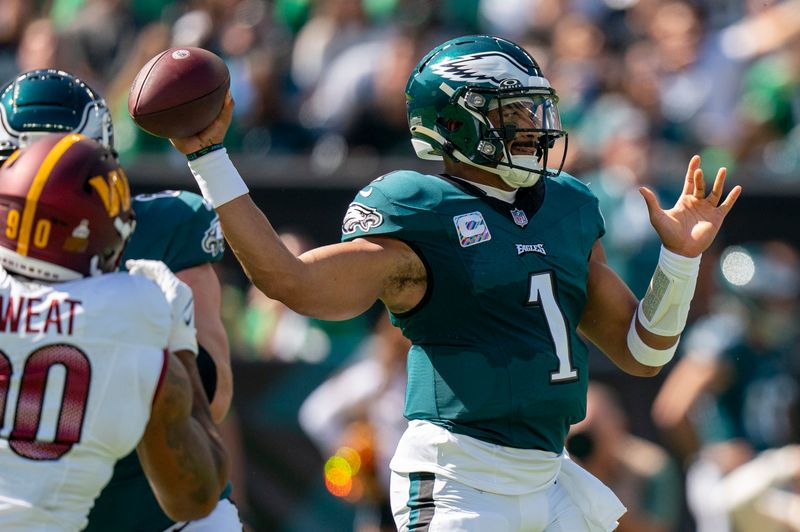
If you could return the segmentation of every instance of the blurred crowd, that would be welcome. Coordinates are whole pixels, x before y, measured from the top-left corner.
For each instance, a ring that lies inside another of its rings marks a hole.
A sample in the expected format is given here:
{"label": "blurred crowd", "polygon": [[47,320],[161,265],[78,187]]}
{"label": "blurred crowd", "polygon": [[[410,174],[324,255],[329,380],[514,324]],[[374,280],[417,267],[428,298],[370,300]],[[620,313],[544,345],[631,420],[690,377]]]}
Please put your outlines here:
{"label": "blurred crowd", "polygon": [[[462,33],[490,33],[516,40],[532,53],[559,94],[562,120],[570,136],[566,170],[589,183],[600,200],[608,231],[603,240],[610,262],[640,298],[644,293],[660,249],[636,185],[648,184],[670,202],[691,154],[701,153],[706,170],[727,165],[732,182],[745,185],[745,194],[760,190],[796,192],[800,179],[800,0],[3,0],[0,15],[0,82],[10,81],[19,71],[55,67],[78,75],[105,96],[114,117],[116,146],[125,165],[168,149],[166,142],[137,130],[126,114],[128,87],[143,63],[170,46],[198,46],[217,52],[228,64],[236,107],[235,125],[225,142],[231,152],[267,161],[276,154],[312,158],[330,166],[329,179],[336,179],[336,167],[349,157],[411,157],[403,91],[411,69],[431,46]],[[770,241],[714,250],[705,258],[689,328],[682,341],[679,358],[653,392],[654,403],[645,423],[629,418],[630,388],[591,387],[588,420],[575,428],[567,446],[574,457],[617,492],[630,511],[620,531],[780,532],[800,530],[800,337],[800,260],[792,242]],[[297,425],[317,447],[327,491],[368,510],[357,513],[354,528],[363,531],[382,529],[383,465],[401,421],[404,346],[376,310],[366,317],[337,324],[308,320],[253,290],[227,285],[224,308],[234,355],[241,363],[264,362],[329,368],[296,388],[300,396],[291,411]],[[245,511],[259,500],[242,459],[238,501]],[[299,254],[310,245],[302,229],[284,234],[285,242]],[[228,432],[240,441],[248,427],[233,425]],[[652,428],[647,440],[636,434],[643,425]]]}
{"label": "blurred crowd", "polygon": [[[570,134],[570,171],[598,183],[609,204],[620,207],[608,220],[611,227],[635,215],[623,194],[638,178],[657,184],[673,177],[688,153],[702,149],[709,163],[722,162],[734,168],[757,168],[759,172],[730,172],[741,180],[793,181],[800,168],[800,134],[796,96],[800,69],[800,5],[791,0],[136,0],[4,0],[0,21],[0,80],[9,80],[19,71],[56,66],[79,76],[104,95],[114,112],[118,147],[125,163],[143,151],[164,149],[166,144],[136,130],[126,116],[127,91],[135,74],[148,59],[169,46],[201,46],[223,56],[232,74],[232,91],[237,104],[236,129],[226,141],[232,149],[257,155],[322,153],[333,160],[360,153],[409,155],[403,88],[410,71],[425,51],[447,38],[468,33],[492,33],[520,42],[533,54],[560,95],[562,119]],[[626,233],[617,246],[632,247],[639,235]]]}

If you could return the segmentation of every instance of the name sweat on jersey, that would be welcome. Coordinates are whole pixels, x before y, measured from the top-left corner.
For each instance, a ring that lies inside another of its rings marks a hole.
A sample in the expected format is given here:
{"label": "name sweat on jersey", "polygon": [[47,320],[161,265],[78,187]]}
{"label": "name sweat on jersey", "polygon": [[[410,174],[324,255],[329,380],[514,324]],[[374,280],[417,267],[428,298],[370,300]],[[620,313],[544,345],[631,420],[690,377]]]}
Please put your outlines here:
{"label": "name sweat on jersey", "polygon": [[53,299],[47,302],[44,298],[6,295],[0,294],[0,333],[45,334],[72,335],[74,331],[75,316],[82,311],[82,301],[71,299]]}
{"label": "name sweat on jersey", "polygon": [[518,191],[513,205],[488,196],[483,191],[461,180],[401,170],[381,177],[359,191],[343,219],[342,240],[383,235],[405,241],[419,256],[427,268],[428,290],[418,307],[407,313],[391,317],[413,344],[408,355],[408,383],[404,415],[409,419],[427,420],[451,431],[503,446],[561,453],[568,427],[585,417],[588,373],[587,349],[576,331],[587,299],[588,263],[592,247],[605,230],[597,199],[586,186],[567,174],[543,178],[533,187]]}
{"label": "name sweat on jersey", "polygon": [[159,287],[144,277],[118,273],[54,284],[45,284],[17,279],[0,267],[0,530],[79,530],[86,526],[86,517],[101,488],[109,481],[115,462],[133,450],[143,434],[158,385],[166,368],[165,349],[171,327],[170,307]]}

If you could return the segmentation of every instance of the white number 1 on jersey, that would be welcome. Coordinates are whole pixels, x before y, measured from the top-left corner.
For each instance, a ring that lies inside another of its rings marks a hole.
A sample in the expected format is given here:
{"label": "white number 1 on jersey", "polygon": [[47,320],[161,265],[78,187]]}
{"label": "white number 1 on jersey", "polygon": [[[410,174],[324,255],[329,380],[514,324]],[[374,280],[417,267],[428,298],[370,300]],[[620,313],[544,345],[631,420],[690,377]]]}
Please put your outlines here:
{"label": "white number 1 on jersey", "polygon": [[555,297],[552,276],[550,272],[531,274],[530,279],[528,303],[542,307],[554,344],[555,352],[559,362],[557,370],[550,372],[550,383],[556,383],[575,380],[578,374],[577,370],[572,368],[570,353],[569,334],[567,330],[565,319]]}

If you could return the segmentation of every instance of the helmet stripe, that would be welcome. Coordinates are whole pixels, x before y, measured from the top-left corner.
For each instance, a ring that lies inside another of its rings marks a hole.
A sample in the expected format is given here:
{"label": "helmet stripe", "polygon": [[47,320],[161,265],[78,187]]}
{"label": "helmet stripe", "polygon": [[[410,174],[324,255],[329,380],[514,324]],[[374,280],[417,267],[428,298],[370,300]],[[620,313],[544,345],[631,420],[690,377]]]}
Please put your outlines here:
{"label": "helmet stripe", "polygon": [[61,139],[49,152],[40,166],[27,194],[21,222],[17,249],[17,253],[23,256],[28,256],[31,234],[33,228],[37,205],[44,187],[55,165],[69,148],[84,137],[78,134],[70,134]]}
{"label": "helmet stripe", "polygon": [[19,156],[21,152],[18,148],[0,165],[0,168],[6,167],[11,165]]}

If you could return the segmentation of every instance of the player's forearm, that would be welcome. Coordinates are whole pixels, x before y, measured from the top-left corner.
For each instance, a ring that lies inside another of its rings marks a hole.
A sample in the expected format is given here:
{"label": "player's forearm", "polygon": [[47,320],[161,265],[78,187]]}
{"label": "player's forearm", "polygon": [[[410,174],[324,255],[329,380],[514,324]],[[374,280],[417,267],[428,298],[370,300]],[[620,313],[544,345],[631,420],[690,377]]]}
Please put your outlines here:
{"label": "player's forearm", "polygon": [[602,248],[596,246],[589,267],[589,276],[587,288],[587,303],[579,325],[579,330],[602,351],[619,368],[629,374],[636,376],[653,376],[659,372],[660,368],[647,366],[636,360],[631,354],[626,342],[629,325],[636,311],[638,301],[626,285],[606,263],[602,255]]}
{"label": "player's forearm", "polygon": [[[151,417],[137,449],[141,464],[162,507],[169,516],[177,521],[196,519],[204,516],[212,511],[228,475],[228,458],[209,416],[207,404],[196,404],[192,381],[185,365],[175,356],[171,356],[164,381],[153,406]],[[193,357],[192,353],[185,351],[178,356],[185,358]]]}
{"label": "player's forearm", "polygon": [[173,427],[164,434],[168,443],[169,451],[160,453],[159,457],[149,457],[147,447],[139,447],[139,456],[159,504],[168,516],[175,521],[187,521],[201,518],[212,512],[228,479],[228,460],[224,450],[218,444],[209,439],[205,427],[193,419],[189,419],[179,427]]}
{"label": "player's forearm", "polygon": [[[230,351],[228,339],[220,314],[221,308],[221,287],[216,273],[210,262],[177,271],[175,275],[192,289],[194,296],[195,319],[198,343],[201,349],[198,355],[198,364],[204,389],[207,393],[212,417],[216,424],[221,423],[229,409],[233,392],[233,382],[230,364]],[[203,356],[211,358],[204,363]]]}
{"label": "player's forearm", "polygon": [[200,422],[195,415],[191,418],[192,429],[196,438],[206,449],[206,453],[199,454],[202,458],[201,466],[207,469],[208,473],[213,480],[215,502],[222,491],[228,482],[230,477],[230,460],[227,452],[224,447],[223,441],[219,433],[215,424],[209,425],[206,421]]}
{"label": "player's forearm", "polygon": [[[233,379],[230,360],[230,351],[227,334],[217,311],[215,316],[207,316],[197,315],[197,334],[200,351],[198,355],[198,370],[201,370],[201,383],[208,399],[212,419],[217,425],[223,421],[230,407],[233,394]],[[209,357],[204,362],[200,357]]]}
{"label": "player's forearm", "polygon": [[230,408],[233,396],[233,378],[230,363],[219,363],[215,360],[217,372],[216,386],[213,397],[210,402],[209,406],[211,417],[215,424],[221,424],[224,420]]}
{"label": "player's forearm", "polygon": [[183,351],[176,354],[185,368],[191,384],[192,397],[191,420],[202,428],[203,434],[199,436],[207,445],[211,453],[215,465],[213,469],[219,476],[218,480],[223,486],[227,479],[227,459],[217,427],[212,416],[208,400],[205,393],[193,355],[189,352]]}
{"label": "player's forearm", "polygon": [[329,320],[349,319],[365,311],[377,300],[381,293],[382,273],[387,257],[380,257],[383,247],[363,242],[333,245],[315,249],[297,258],[286,248],[266,218],[249,197],[245,196],[224,204],[217,209],[223,231],[230,246],[248,276],[255,286],[270,298],[280,301],[296,312],[308,316]]}
{"label": "player's forearm", "polygon": [[[247,275],[256,287],[269,297],[279,301],[300,314],[328,320],[348,319],[366,311],[377,299],[386,295],[386,283],[397,268],[392,262],[404,253],[379,244],[350,242],[316,249],[297,259],[284,245],[266,217],[247,194],[241,177],[224,151],[220,150],[196,159],[190,163],[190,168],[204,195],[215,207],[227,241]],[[407,247],[404,252],[412,253]]]}
{"label": "player's forearm", "polygon": [[[302,286],[304,271],[298,259],[285,247],[269,221],[248,195],[248,188],[224,148],[190,160],[189,167],[205,199],[214,207],[220,218],[220,223],[227,242],[253,284],[269,297],[287,303],[286,298]],[[173,140],[173,144],[185,153],[197,145],[197,139]],[[227,121],[229,121],[232,102],[226,104]],[[226,125],[220,130],[223,136]]]}
{"label": "player's forearm", "polygon": [[[186,463],[189,471],[196,470],[209,474],[212,478],[201,478],[205,484],[211,483],[217,496],[228,481],[230,468],[228,456],[224,448],[220,434],[212,417],[208,401],[204,391],[193,355],[185,350],[176,354],[185,368],[191,385],[192,397],[191,417],[187,421],[189,427],[185,429],[177,428],[176,431],[181,430],[180,437],[187,438],[195,445],[194,454],[190,455],[195,464]],[[189,475],[189,482],[193,481]]]}
{"label": "player's forearm", "polygon": [[217,208],[224,235],[231,249],[242,266],[246,274],[256,287],[269,297],[287,303],[286,299],[291,299],[292,293],[302,286],[304,275],[304,266],[285,246],[266,217],[253,202],[249,195],[237,198]]}

